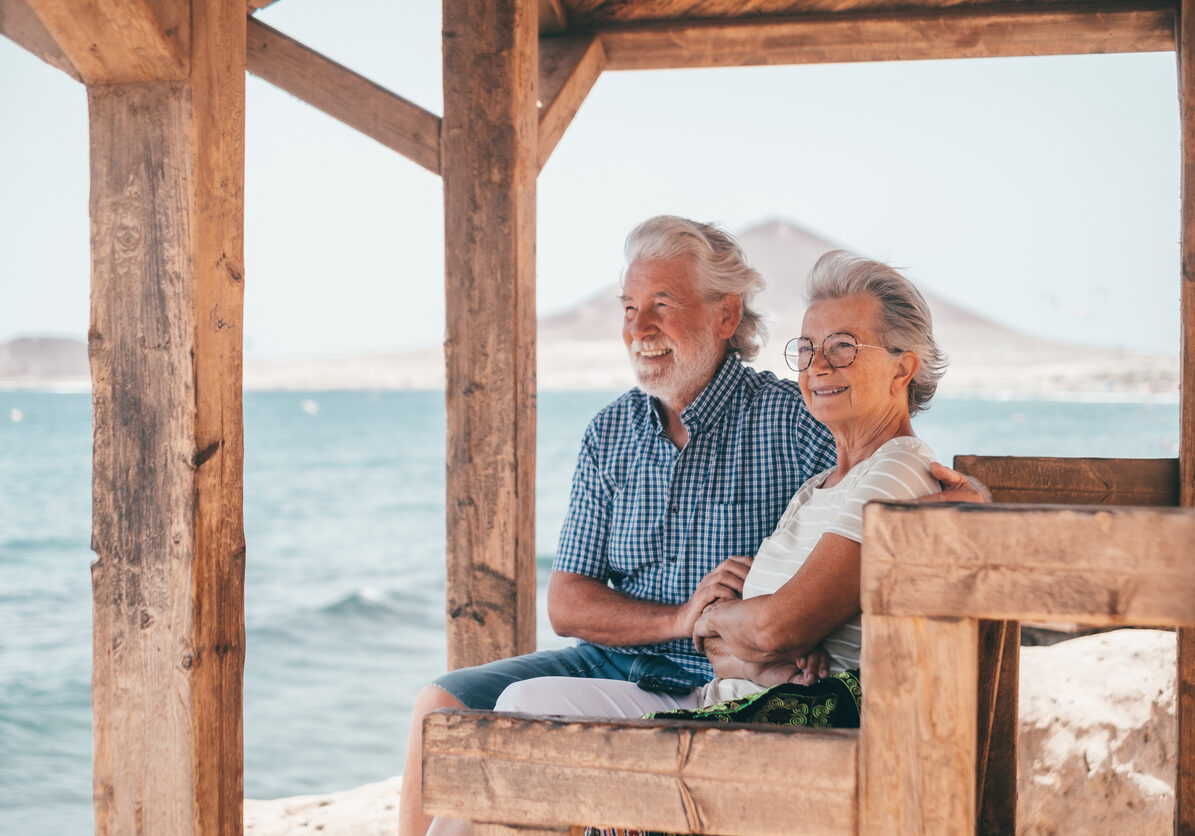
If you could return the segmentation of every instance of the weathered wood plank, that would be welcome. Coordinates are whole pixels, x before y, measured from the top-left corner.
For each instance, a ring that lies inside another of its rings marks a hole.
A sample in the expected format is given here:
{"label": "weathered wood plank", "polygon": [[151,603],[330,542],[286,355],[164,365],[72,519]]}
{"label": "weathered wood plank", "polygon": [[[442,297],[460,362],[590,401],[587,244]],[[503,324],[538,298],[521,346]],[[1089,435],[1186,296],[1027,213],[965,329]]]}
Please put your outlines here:
{"label": "weathered wood plank", "polygon": [[28,0],[0,0],[0,33],[8,38],[46,63],[64,72],[77,81],[83,80],[77,70],[29,5]]}
{"label": "weathered wood plank", "polygon": [[1179,502],[1179,468],[1177,459],[1131,459],[986,456],[955,456],[954,468],[965,474],[975,476],[991,490],[994,502],[1150,506],[1177,506]]}
{"label": "weathered wood plank", "polygon": [[191,26],[188,3],[177,0],[28,0],[29,4],[84,81],[95,84],[107,84],[186,79],[189,73]]}
{"label": "weathered wood plank", "polygon": [[249,71],[435,173],[440,172],[440,117],[368,80],[255,19],[248,21],[247,66]]}
{"label": "weathered wood plank", "polygon": [[424,721],[424,809],[432,813],[539,826],[598,822],[693,833],[762,834],[792,832],[796,821],[802,833],[855,833],[856,814],[857,732],[841,730],[790,729],[655,721],[575,721],[472,712],[435,712]]}
{"label": "weathered wood plank", "polygon": [[448,662],[453,669],[535,649],[534,477],[535,469],[535,209],[538,119],[536,104],[537,71],[536,0],[505,0],[493,3],[444,0],[444,110],[441,153],[445,200],[447,466]]}
{"label": "weathered wood plank", "polygon": [[863,12],[804,17],[646,23],[599,30],[611,70],[625,70],[762,65],[1154,51],[1173,50],[1175,23],[1172,2],[1116,6],[1088,4],[1077,9],[973,8],[967,7],[921,12]]}
{"label": "weathered wood plank", "polygon": [[190,595],[196,609],[194,699],[196,833],[242,833],[243,741],[242,703],[245,644],[244,605],[245,541],[243,527],[243,417],[242,394],[243,348],[246,17],[234,3],[192,0],[191,139],[194,157],[190,235],[194,317],[195,453],[191,460],[195,470],[196,553]]}
{"label": "weathered wood plank", "polygon": [[1075,620],[1101,625],[1191,625],[1195,620],[1195,516],[1185,509],[1107,508],[1074,506],[1034,507],[995,505],[929,507],[910,504],[873,505],[864,510],[864,530],[868,556],[863,565],[862,594],[864,613],[1026,620]]}
{"label": "weathered wood plank", "polygon": [[605,67],[606,59],[600,39],[592,35],[573,38],[541,39],[539,49],[539,101],[541,105],[538,141],[538,169],[542,168]]}
{"label": "weathered wood plank", "polygon": [[[892,834],[965,833],[975,828],[977,632],[974,619],[949,620],[877,615],[864,612],[861,676],[866,692],[860,739],[860,832]],[[870,543],[864,539],[864,564],[869,560]]]}
{"label": "weathered wood plank", "polygon": [[193,80],[88,86],[91,161],[92,307],[89,338],[93,391],[93,619],[94,790],[97,833],[238,833],[242,828],[242,677],[244,664],[241,374],[244,88],[244,11],[235,5],[195,3],[191,66],[197,71]]}
{"label": "weathered wood plank", "polygon": [[981,620],[978,625],[977,769],[976,782],[977,816],[975,833],[994,836],[1016,832],[1018,706],[1020,625],[1018,621],[995,621]]}
{"label": "weathered wood plank", "polygon": [[627,24],[678,18],[705,19],[840,13],[877,13],[907,11],[930,11],[960,7],[1007,8],[1031,6],[1042,8],[1060,7],[1096,10],[1116,5],[1115,0],[1088,0],[1078,3],[1073,0],[639,0],[635,2],[611,2],[607,0],[566,0],[570,21],[585,28],[595,28],[620,23]]}
{"label": "weathered wood plank", "polygon": [[[1181,505],[1186,508],[1195,507],[1195,1],[1181,0],[1177,42],[1181,136],[1181,191],[1180,364],[1180,463]],[[1195,629],[1179,628],[1176,639],[1177,647],[1177,759],[1175,832],[1187,836],[1195,836]]]}

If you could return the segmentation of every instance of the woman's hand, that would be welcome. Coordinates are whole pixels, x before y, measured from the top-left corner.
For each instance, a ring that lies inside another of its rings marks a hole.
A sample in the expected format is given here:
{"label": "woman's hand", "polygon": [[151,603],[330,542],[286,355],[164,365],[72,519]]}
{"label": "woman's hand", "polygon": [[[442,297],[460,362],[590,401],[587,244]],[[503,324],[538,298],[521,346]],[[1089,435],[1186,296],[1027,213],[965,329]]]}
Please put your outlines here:
{"label": "woman's hand", "polygon": [[720,601],[740,599],[745,579],[751,567],[753,558],[748,556],[732,556],[720,564],[712,571],[704,577],[688,601],[677,610],[678,623],[677,636],[683,636],[694,632],[694,638],[698,651],[702,653],[702,645],[698,643],[695,633],[695,623],[707,609]]}

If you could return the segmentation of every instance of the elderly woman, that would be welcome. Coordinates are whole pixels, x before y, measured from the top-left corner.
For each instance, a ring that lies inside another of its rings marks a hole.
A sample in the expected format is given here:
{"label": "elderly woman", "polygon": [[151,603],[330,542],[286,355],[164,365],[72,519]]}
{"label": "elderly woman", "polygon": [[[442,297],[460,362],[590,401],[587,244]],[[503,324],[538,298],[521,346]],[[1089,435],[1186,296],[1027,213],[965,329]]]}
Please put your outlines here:
{"label": "elderly woman", "polygon": [[[828,673],[841,694],[859,695],[860,593],[862,509],[871,500],[910,500],[940,491],[930,472],[933,452],[914,435],[910,417],[928,406],[946,364],[932,337],[930,312],[924,298],[910,282],[887,265],[838,251],[822,256],[809,277],[807,309],[801,335],[787,343],[786,360],[797,373],[807,408],[833,432],[838,465],[809,479],[794,496],[773,534],[763,542],[753,559],[741,558],[745,576],[741,598],[723,598],[708,606],[695,624],[694,642],[708,654],[718,678],[702,688],[678,693],[644,690],[641,684],[618,681],[541,678],[511,685],[500,697],[495,709],[540,714],[631,717],[682,709],[738,720],[763,719],[758,712],[742,712],[754,702],[751,695],[769,690],[802,696],[791,708],[814,724],[854,724],[858,714],[836,723],[827,713],[846,699],[821,700],[804,685]],[[783,722],[802,722],[789,715]]]}

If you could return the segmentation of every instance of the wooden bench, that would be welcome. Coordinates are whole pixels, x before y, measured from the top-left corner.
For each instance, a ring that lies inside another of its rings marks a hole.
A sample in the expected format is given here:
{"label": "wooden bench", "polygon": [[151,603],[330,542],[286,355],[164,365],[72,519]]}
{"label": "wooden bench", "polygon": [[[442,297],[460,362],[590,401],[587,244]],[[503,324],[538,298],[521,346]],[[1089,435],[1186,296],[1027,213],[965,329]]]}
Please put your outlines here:
{"label": "wooden bench", "polygon": [[[425,719],[424,806],[429,813],[471,818],[484,833],[566,832],[579,821],[709,834],[1014,832],[1017,640],[1020,619],[1116,626],[1195,626],[1195,511],[1153,507],[1177,502],[1177,465],[1169,460],[1024,459],[960,457],[955,466],[982,477],[998,504],[979,506],[872,505],[866,510],[862,581],[864,716],[859,732],[729,726],[653,721],[573,721],[471,712],[439,712]],[[1017,506],[1001,499],[1079,501],[1086,504]]]}

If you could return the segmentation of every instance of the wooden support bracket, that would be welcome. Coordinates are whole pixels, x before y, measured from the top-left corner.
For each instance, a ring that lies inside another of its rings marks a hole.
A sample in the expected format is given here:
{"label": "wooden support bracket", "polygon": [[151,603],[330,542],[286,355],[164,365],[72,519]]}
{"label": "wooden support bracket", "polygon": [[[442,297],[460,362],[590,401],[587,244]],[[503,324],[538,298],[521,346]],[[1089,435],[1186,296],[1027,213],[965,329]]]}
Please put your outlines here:
{"label": "wooden support bracket", "polygon": [[539,97],[540,114],[538,145],[538,168],[542,169],[557,144],[606,65],[606,56],[600,39],[592,35],[580,37],[541,38],[539,42]]}
{"label": "wooden support bracket", "polygon": [[252,73],[405,156],[433,173],[440,174],[440,117],[393,93],[253,18],[248,19],[246,67]]}

